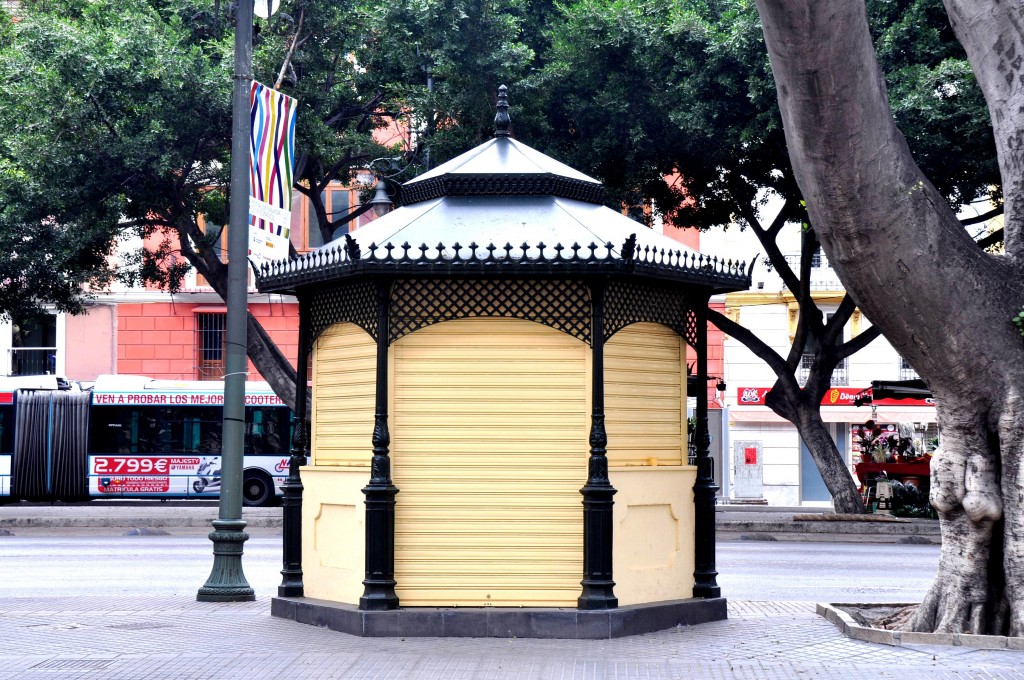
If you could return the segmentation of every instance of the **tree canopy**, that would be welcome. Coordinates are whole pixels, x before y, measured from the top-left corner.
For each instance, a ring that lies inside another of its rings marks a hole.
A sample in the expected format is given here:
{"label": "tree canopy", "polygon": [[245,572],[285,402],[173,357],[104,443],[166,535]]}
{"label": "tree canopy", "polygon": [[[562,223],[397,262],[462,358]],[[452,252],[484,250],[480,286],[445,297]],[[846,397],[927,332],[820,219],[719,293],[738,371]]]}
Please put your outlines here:
{"label": "tree canopy", "polygon": [[[759,18],[752,3],[738,0],[664,4],[646,1],[581,0],[566,5],[549,26],[550,46],[543,66],[522,84],[542,101],[545,126],[539,147],[607,182],[612,203],[634,206],[649,200],[669,224],[707,228],[737,223],[754,231],[763,247],[767,265],[777,271],[800,308],[795,340],[785,357],[726,315],[710,312],[712,322],[743,343],[773,368],[777,378],[767,405],[797,427],[823,475],[838,509],[857,512],[862,506],[846,466],[820,419],[819,406],[835,366],[879,335],[875,328],[845,342],[842,330],[856,307],[852,296],[842,300],[828,323],[809,290],[812,257],[818,248],[817,225],[807,216],[789,156]],[[999,180],[988,114],[963,50],[950,30],[940,0],[871,1],[873,36],[883,60],[895,112],[912,142],[910,148],[954,209],[985,195],[999,201]],[[799,265],[780,249],[779,237],[787,223],[805,224]],[[795,375],[807,351],[815,353],[807,381],[799,385]],[[779,198],[779,213],[764,215],[767,198]],[[639,219],[652,214],[636,210]]]}
{"label": "tree canopy", "polygon": [[[44,239],[55,255],[34,258],[43,271],[54,262],[74,270],[65,277],[65,301],[48,299],[47,288],[24,277],[22,302],[54,303],[73,312],[81,301],[72,294],[80,281],[99,285],[111,279],[107,257],[120,237],[127,235],[166,237],[161,246],[143,253],[121,275],[131,280],[155,280],[174,290],[188,266],[196,268],[223,296],[227,271],[215,244],[226,214],[231,122],[232,23],[225,13],[229,3],[182,0],[26,0],[18,23],[4,23],[0,59],[0,124],[5,133],[0,141],[1,199],[3,220],[27,225],[18,232],[5,229],[3,238],[28,237],[41,248]],[[327,216],[319,190],[333,179],[348,180],[352,172],[383,151],[371,139],[382,97],[349,55],[362,41],[357,9],[326,1],[304,0],[295,4],[293,15],[261,25],[254,49],[256,79],[279,85],[299,99],[298,189],[310,195],[326,231],[344,222],[346,216]],[[294,393],[294,369],[250,315],[249,354],[260,371],[283,396]]]}

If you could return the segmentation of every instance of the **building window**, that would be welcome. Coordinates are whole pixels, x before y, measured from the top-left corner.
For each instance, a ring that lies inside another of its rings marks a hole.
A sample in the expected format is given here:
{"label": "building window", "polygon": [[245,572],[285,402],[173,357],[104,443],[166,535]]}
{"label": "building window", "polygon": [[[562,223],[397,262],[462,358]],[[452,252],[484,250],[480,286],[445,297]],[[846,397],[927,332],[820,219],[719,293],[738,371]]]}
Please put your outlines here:
{"label": "building window", "polygon": [[[292,244],[298,253],[304,252],[321,247],[325,243],[311,199],[295,191],[293,199],[293,214],[291,234]],[[338,182],[332,182],[321,195],[328,218],[333,221],[344,217],[361,206],[360,185],[346,186]],[[372,209],[338,228],[346,232],[364,226],[375,218]],[[340,232],[331,236],[340,236]]]}
{"label": "building window", "polygon": [[197,313],[196,320],[197,378],[201,380],[223,380],[225,372],[226,338],[226,313]]}
{"label": "building window", "polygon": [[[797,379],[800,386],[805,386],[812,365],[818,351],[817,341],[811,337],[807,342],[797,373]],[[844,358],[833,370],[830,380],[830,386],[849,386],[849,358]],[[834,313],[825,313],[825,324],[829,323],[833,319]]]}
{"label": "building window", "polygon": [[35,375],[52,375],[56,373],[57,353],[57,317],[52,314],[42,314],[31,318],[18,319],[12,325],[11,347],[9,353],[10,375],[16,376]]}
{"label": "building window", "polygon": [[917,372],[909,363],[906,359],[901,356],[899,359],[899,380],[915,380],[921,378]]}
{"label": "building window", "polygon": [[[831,376],[830,381],[831,386],[849,386],[849,358],[844,358],[834,369]],[[809,376],[810,369],[816,354],[815,352],[806,352],[802,355],[797,377],[800,386],[804,386]]]}

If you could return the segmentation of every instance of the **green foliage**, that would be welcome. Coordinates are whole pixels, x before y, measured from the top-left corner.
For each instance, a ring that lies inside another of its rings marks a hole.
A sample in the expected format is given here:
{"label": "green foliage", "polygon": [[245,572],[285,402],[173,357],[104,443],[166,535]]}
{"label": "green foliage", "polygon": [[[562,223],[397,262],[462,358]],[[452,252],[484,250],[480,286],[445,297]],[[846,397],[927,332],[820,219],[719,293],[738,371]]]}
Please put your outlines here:
{"label": "green foliage", "polygon": [[[80,308],[82,284],[99,289],[113,279],[107,258],[122,235],[145,237],[150,251],[125,258],[119,276],[128,282],[155,281],[176,290],[190,263],[211,278],[222,268],[214,236],[200,231],[201,214],[214,226],[227,221],[234,25],[226,13],[230,3],[211,0],[26,0],[19,23],[2,22],[0,46],[0,238],[5,249],[38,265],[37,269],[21,267],[21,293],[9,284],[0,298],[0,313],[8,313],[17,305],[53,304],[73,312]],[[380,120],[373,115],[378,97],[350,54],[363,43],[357,10],[329,0],[295,0],[288,14],[259,24],[254,44],[254,74],[263,82],[274,84],[282,64],[287,61],[282,89],[299,99],[297,153],[301,163],[297,175],[309,186],[349,177],[350,172],[380,151],[369,136]],[[302,45],[285,59],[297,31]]]}
{"label": "green foliage", "polygon": [[[499,2],[495,0],[397,0],[393,2],[368,4],[365,10],[368,29],[365,45],[357,52],[359,63],[365,67],[366,75],[411,115],[408,120],[419,137],[412,162],[423,165],[429,148],[430,166],[435,166],[492,136],[497,88],[502,83],[518,94],[515,104],[518,111],[530,104],[518,85],[539,63],[539,53],[545,46],[544,27],[555,7],[551,0]],[[513,123],[517,136],[526,139],[530,123],[539,119],[538,115],[515,116]],[[428,91],[428,75],[433,85]]]}
{"label": "green foliage", "polygon": [[1020,312],[1010,320],[1023,338],[1024,336],[1024,307]]}
{"label": "green foliage", "polygon": [[[219,141],[229,108],[223,102],[231,75],[220,64],[224,46],[192,42],[180,15],[160,3],[126,0],[115,3],[46,0],[24,2],[24,15],[0,51],[0,157],[6,170],[0,183],[5,238],[16,232],[39,234],[26,258],[37,265],[40,280],[49,275],[67,284],[56,290],[22,276],[26,287],[17,301],[3,300],[0,310],[10,312],[16,305],[53,304],[66,311],[78,311],[82,283],[99,289],[113,278],[109,257],[127,226],[135,226],[140,235],[181,215],[202,184],[217,181],[226,157]],[[187,93],[203,93],[184,106]],[[62,257],[43,250],[61,247]],[[138,272],[124,272],[126,278],[137,277]]]}
{"label": "green foliage", "polygon": [[[705,227],[730,224],[745,205],[757,205],[765,189],[795,201],[800,197],[790,165],[779,115],[775,88],[756,11],[751,0],[712,0],[664,3],[653,0],[578,0],[564,5],[547,30],[550,46],[542,55],[543,66],[526,83],[543,102],[544,124],[535,126],[549,134],[531,143],[604,181],[611,188],[610,204],[633,204],[652,198],[661,213],[679,224]],[[998,189],[999,177],[987,111],[962,49],[952,33],[940,0],[872,0],[867,3],[896,118],[923,170],[955,208]],[[670,187],[662,178],[677,172],[682,176]]]}
{"label": "green foliage", "polygon": [[[296,180],[322,212],[318,189],[331,179],[345,180],[376,157],[400,157],[388,172],[403,181],[430,163],[434,166],[491,136],[497,85],[510,86],[514,132],[520,139],[606,182],[609,205],[638,205],[648,199],[674,223],[703,227],[730,224],[743,209],[765,200],[765,189],[797,202],[799,194],[787,156],[772,77],[756,12],[750,0],[576,0],[560,4],[547,0],[398,0],[388,3],[287,0],[278,16],[256,26],[254,76],[299,99]],[[39,227],[30,243],[65,244],[36,259],[69,267],[92,267],[64,278],[99,286],[111,277],[104,258],[125,228],[144,236],[168,229],[196,253],[181,253],[197,266],[216,266],[215,242],[198,231],[199,215],[218,225],[226,221],[233,27],[221,0],[26,0],[21,22],[0,21],[0,210],[4,237],[37,221],[61,227],[64,239]],[[895,113],[918,161],[954,206],[998,188],[998,175],[984,103],[938,0],[873,0],[867,4]],[[410,123],[413,148],[381,148],[370,140],[372,130],[396,117]],[[138,256],[131,278],[158,278],[170,286],[176,276]],[[321,213],[318,220],[329,235],[345,216]],[[70,234],[77,234],[84,250],[76,258]],[[47,288],[28,285],[45,297]]]}
{"label": "green foliage", "polygon": [[[744,2],[665,3],[653,1],[580,0],[565,7],[560,23],[551,29],[552,44],[545,67],[530,83],[544,92],[552,136],[543,147],[602,180],[611,188],[610,203],[635,205],[645,198],[654,200],[660,212],[677,223],[704,227],[731,222],[738,201],[755,202],[758,188],[769,187],[791,194],[795,187],[779,161],[786,153],[767,61],[754,8]],[[682,177],[669,186],[662,178],[679,172]]]}
{"label": "green foliage", "polygon": [[1001,185],[988,109],[962,47],[955,38],[941,0],[875,0],[867,4],[879,62],[885,74],[892,111],[898,126],[906,137],[916,162],[955,209],[985,195],[997,203],[1001,201]]}

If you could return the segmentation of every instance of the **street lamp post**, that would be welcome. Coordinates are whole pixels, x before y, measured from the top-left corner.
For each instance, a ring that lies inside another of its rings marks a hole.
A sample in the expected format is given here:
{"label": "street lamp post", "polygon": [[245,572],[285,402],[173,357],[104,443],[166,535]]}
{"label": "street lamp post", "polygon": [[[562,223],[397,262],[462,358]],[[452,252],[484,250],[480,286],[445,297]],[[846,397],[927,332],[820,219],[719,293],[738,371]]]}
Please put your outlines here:
{"label": "street lamp post", "polygon": [[250,102],[249,97],[252,75],[252,48],[253,0],[240,0],[236,6],[235,51],[233,86],[233,116],[231,154],[230,207],[228,241],[227,326],[220,498],[218,519],[212,522],[214,531],[208,535],[214,546],[214,562],[210,576],[197,595],[198,601],[253,601],[256,595],[245,578],[242,567],[243,544],[248,538],[242,518],[242,481],[244,430],[244,396],[247,368],[247,287],[248,265]]}

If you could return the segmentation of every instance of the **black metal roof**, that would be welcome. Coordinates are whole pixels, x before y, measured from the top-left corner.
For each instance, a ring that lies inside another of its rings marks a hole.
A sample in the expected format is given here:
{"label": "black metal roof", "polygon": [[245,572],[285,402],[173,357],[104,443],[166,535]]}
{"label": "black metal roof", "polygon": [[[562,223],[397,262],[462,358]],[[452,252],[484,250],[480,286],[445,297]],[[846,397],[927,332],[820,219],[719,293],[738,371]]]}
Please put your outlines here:
{"label": "black metal roof", "polygon": [[557,277],[620,276],[670,281],[706,287],[715,292],[742,290],[750,287],[750,273],[741,262],[705,256],[601,204],[603,188],[599,182],[509,137],[501,125],[500,104],[495,138],[402,185],[404,205],[361,228],[296,259],[267,264],[257,274],[257,287],[264,292],[296,293],[299,288],[313,284],[365,276],[428,277],[492,276],[509,277]]}

